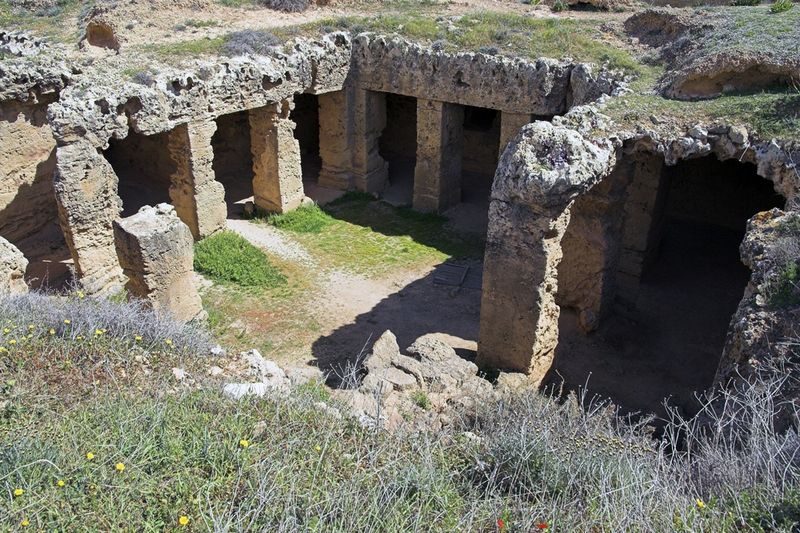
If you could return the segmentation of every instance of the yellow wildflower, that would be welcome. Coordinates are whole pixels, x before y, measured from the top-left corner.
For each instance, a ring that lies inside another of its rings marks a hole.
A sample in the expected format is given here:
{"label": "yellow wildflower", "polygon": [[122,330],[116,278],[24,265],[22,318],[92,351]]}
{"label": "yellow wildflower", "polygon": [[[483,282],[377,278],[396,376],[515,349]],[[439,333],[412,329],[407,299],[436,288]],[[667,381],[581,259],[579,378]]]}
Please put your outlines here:
{"label": "yellow wildflower", "polygon": [[20,526],[23,527],[27,527],[30,525],[30,521],[26,518],[20,522]]}
{"label": "yellow wildflower", "polygon": [[33,330],[35,329],[35,325],[31,324],[28,327],[28,329],[32,331]]}
{"label": "yellow wildflower", "polygon": [[124,471],[126,467],[125,466],[122,462],[118,462],[117,464],[116,462],[115,468],[118,472],[122,472]]}
{"label": "yellow wildflower", "polygon": [[249,440],[245,439],[241,439],[239,442],[239,446],[243,448],[246,448],[250,446],[250,444]]}
{"label": "yellow wildflower", "polygon": [[189,522],[189,517],[185,515],[181,515],[178,519],[178,524],[183,527],[187,526]]}
{"label": "yellow wildflower", "polygon": [[85,296],[85,294],[81,291],[77,291],[76,294],[79,299],[83,299]]}
{"label": "yellow wildflower", "polygon": [[57,486],[63,488],[66,484],[65,480],[59,479],[56,483]]}
{"label": "yellow wildflower", "polygon": [[136,335],[134,338],[136,342],[141,342],[143,338],[139,335]]}
{"label": "yellow wildflower", "polygon": [[696,499],[696,504],[699,509],[703,509],[706,507],[706,503],[701,499],[697,498],[699,499]]}
{"label": "yellow wildflower", "polygon": [[67,325],[71,324],[71,320],[69,319],[64,319],[63,323]]}
{"label": "yellow wildflower", "polygon": [[167,339],[163,342],[169,346],[172,346],[173,342],[171,339]]}
{"label": "yellow wildflower", "polygon": [[11,339],[7,342],[9,343],[7,344],[14,345],[17,343],[16,339]]}
{"label": "yellow wildflower", "polygon": [[315,451],[320,452],[322,448],[321,447],[320,445],[317,445],[314,447]]}
{"label": "yellow wildflower", "polygon": [[4,347],[0,346],[0,353],[7,353],[8,351],[8,349]]}
{"label": "yellow wildflower", "polygon": [[49,330],[49,334],[51,335],[55,335],[56,332],[54,328],[50,328]]}
{"label": "yellow wildflower", "polygon": [[6,334],[10,333],[11,330],[7,327],[3,329],[3,333]]}
{"label": "yellow wildflower", "polygon": [[76,340],[79,341],[83,340],[83,336],[80,336],[80,335],[76,337]]}
{"label": "yellow wildflower", "polygon": [[95,454],[92,452],[87,452],[86,455],[86,459],[91,461],[92,460],[95,458]]}
{"label": "yellow wildflower", "polygon": [[19,497],[25,494],[25,490],[21,488],[16,488],[15,490],[14,488],[13,494],[15,497]]}
{"label": "yellow wildflower", "polygon": [[96,329],[95,331],[95,335],[98,336],[102,335],[104,332],[104,330],[100,329]]}

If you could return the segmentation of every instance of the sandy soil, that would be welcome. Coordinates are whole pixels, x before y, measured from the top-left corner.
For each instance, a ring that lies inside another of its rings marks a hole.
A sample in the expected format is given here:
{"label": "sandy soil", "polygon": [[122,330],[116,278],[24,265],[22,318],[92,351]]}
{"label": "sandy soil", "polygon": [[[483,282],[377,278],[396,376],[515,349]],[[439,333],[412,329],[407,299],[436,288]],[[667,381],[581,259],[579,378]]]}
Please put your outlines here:
{"label": "sandy soil", "polygon": [[[474,356],[478,331],[480,299],[480,290],[439,286],[433,284],[433,273],[437,264],[428,264],[378,277],[368,277],[337,269],[327,269],[316,263],[312,255],[287,232],[244,220],[228,220],[228,228],[238,233],[270,254],[295,263],[313,278],[314,290],[310,299],[297,303],[302,307],[295,312],[312,316],[321,327],[316,337],[291,354],[292,362],[314,361],[322,368],[336,368],[356,359],[371,347],[372,343],[388,328],[394,332],[402,349],[424,335],[431,334],[450,344],[465,356]],[[480,262],[473,262],[471,267],[481,269]],[[285,333],[275,330],[270,335],[279,336]],[[288,354],[277,354],[279,359]]]}

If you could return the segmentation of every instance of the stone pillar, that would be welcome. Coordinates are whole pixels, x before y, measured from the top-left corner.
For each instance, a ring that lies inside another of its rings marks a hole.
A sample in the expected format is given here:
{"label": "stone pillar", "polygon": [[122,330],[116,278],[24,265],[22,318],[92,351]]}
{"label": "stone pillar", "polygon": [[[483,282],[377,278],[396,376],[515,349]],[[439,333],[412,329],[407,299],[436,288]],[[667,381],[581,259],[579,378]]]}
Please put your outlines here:
{"label": "stone pillar", "polygon": [[0,236],[0,294],[14,294],[27,292],[28,288],[24,278],[28,263],[23,254],[15,246],[5,239]]}
{"label": "stone pillar", "polygon": [[343,190],[349,190],[352,186],[352,160],[351,141],[353,133],[352,126],[352,118],[347,107],[347,89],[318,95],[319,111],[319,142],[322,165],[318,181],[319,186]]}
{"label": "stone pillar", "polygon": [[348,85],[343,90],[319,95],[320,145],[320,156],[322,160],[322,167],[319,179],[320,186],[342,189],[354,188],[358,190],[375,194],[381,193],[386,185],[388,177],[388,164],[379,154],[379,140],[386,123],[385,94],[361,89],[353,85]]}
{"label": "stone pillar", "polygon": [[295,123],[289,119],[291,105],[288,100],[281,103],[267,106],[249,111],[251,146],[253,161],[253,177],[254,203],[259,210],[271,213],[283,213],[299,206],[305,197],[303,188],[300,149],[298,141],[294,136]]}
{"label": "stone pillar", "polygon": [[373,194],[379,194],[383,192],[388,181],[388,163],[380,156],[379,145],[380,137],[386,125],[386,103],[385,94],[356,88],[353,91],[354,130],[353,159],[353,185],[357,190]]}
{"label": "stone pillar", "polygon": [[145,206],[136,215],[114,221],[114,232],[117,254],[124,273],[129,278],[126,286],[128,298],[145,300],[154,310],[165,310],[178,320],[185,321],[206,317],[195,285],[193,271],[193,237],[191,231],[178,217],[173,207],[167,204],[160,204],[156,207]]}
{"label": "stone pillar", "polygon": [[532,122],[533,118],[531,114],[521,114],[501,111],[501,126],[499,148],[499,154],[501,155],[510,142],[519,132],[522,127]]}
{"label": "stone pillar", "polygon": [[423,99],[419,98],[417,109],[417,155],[414,179],[413,206],[416,210],[427,212],[441,212],[461,201],[461,190],[464,110],[461,105]]}
{"label": "stone pillar", "polygon": [[534,382],[539,383],[550,368],[558,341],[558,321],[560,309],[555,300],[558,288],[558,267],[562,257],[561,241],[570,220],[570,207],[574,199],[610,172],[614,162],[614,154],[610,142],[585,140],[577,131],[543,122],[538,122],[522,128],[522,135],[514,139],[504,153],[496,173],[489,213],[489,224],[484,265],[480,328],[477,363],[501,369],[528,372]]}
{"label": "stone pillar", "polygon": [[168,148],[177,170],[171,177],[170,198],[180,219],[189,227],[195,239],[203,238],[224,227],[227,214],[224,189],[221,183],[216,181],[213,169],[213,151],[211,140],[216,130],[216,124],[213,120],[189,123],[180,125],[170,132],[168,138]]}
{"label": "stone pillar", "polygon": [[88,143],[79,141],[69,145],[59,146],[57,150],[57,166],[54,178],[54,186],[60,223],[74,262],[77,277],[87,293],[101,293],[110,292],[120,287],[123,279],[114,248],[112,223],[119,215],[122,209],[122,203],[117,193],[118,179],[111,166],[95,147]]}

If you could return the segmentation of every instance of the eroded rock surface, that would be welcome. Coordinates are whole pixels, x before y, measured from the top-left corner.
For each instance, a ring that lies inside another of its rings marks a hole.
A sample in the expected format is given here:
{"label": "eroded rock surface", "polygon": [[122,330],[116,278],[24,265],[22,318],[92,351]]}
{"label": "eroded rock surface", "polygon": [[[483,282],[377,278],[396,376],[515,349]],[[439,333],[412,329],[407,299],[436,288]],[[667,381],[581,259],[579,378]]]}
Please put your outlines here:
{"label": "eroded rock surface", "polygon": [[137,214],[114,222],[114,232],[118,257],[128,281],[126,287],[129,297],[147,300],[154,309],[167,311],[178,320],[186,321],[205,316],[193,277],[193,240],[189,229],[177,216],[173,208],[165,203],[155,207],[145,207]]}
{"label": "eroded rock surface", "polygon": [[28,262],[19,250],[5,239],[0,236],[0,293],[20,293],[27,292],[28,288],[24,280],[24,277]]}

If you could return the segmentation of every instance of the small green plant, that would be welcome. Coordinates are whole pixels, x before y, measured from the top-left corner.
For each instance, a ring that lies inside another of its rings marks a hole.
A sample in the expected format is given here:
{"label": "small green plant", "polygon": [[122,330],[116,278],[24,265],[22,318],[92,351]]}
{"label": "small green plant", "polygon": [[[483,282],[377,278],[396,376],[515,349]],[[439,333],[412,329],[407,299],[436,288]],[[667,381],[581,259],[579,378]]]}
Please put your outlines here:
{"label": "small green plant", "polygon": [[770,295],[769,299],[770,305],[775,308],[784,308],[800,304],[800,267],[795,260],[782,267],[778,272],[777,278],[769,284],[769,290]]}
{"label": "small green plant", "polygon": [[431,403],[430,399],[427,394],[424,390],[419,389],[412,392],[410,396],[413,403],[422,409],[428,411],[431,407]]}
{"label": "small green plant", "polygon": [[761,1],[762,0],[733,0],[732,5],[735,6],[755,6],[760,5]]}
{"label": "small green plant", "polygon": [[777,0],[770,6],[770,11],[775,14],[785,12],[793,8],[793,0]]}
{"label": "small green plant", "polygon": [[258,4],[271,9],[287,12],[300,12],[305,11],[309,5],[309,0],[255,0]]}
{"label": "small green plant", "polygon": [[569,5],[563,0],[555,0],[555,1],[551,7],[552,12],[560,12],[565,11],[569,9]]}
{"label": "small green plant", "polygon": [[222,46],[222,53],[229,56],[235,56],[261,54],[265,54],[274,46],[280,44],[280,40],[276,36],[269,32],[260,30],[243,30],[228,34],[224,39],[224,43]]}
{"label": "small green plant", "polygon": [[229,282],[246,287],[270,288],[280,286],[286,283],[286,279],[281,272],[270,263],[265,253],[237,234],[229,231],[224,231],[206,238],[199,242],[195,247],[194,267],[197,271],[207,275],[216,281]]}
{"label": "small green plant", "polygon": [[333,223],[333,218],[316,204],[311,205],[302,206],[292,211],[282,214],[270,215],[267,220],[269,224],[280,229],[301,233],[319,233],[325,228]]}

